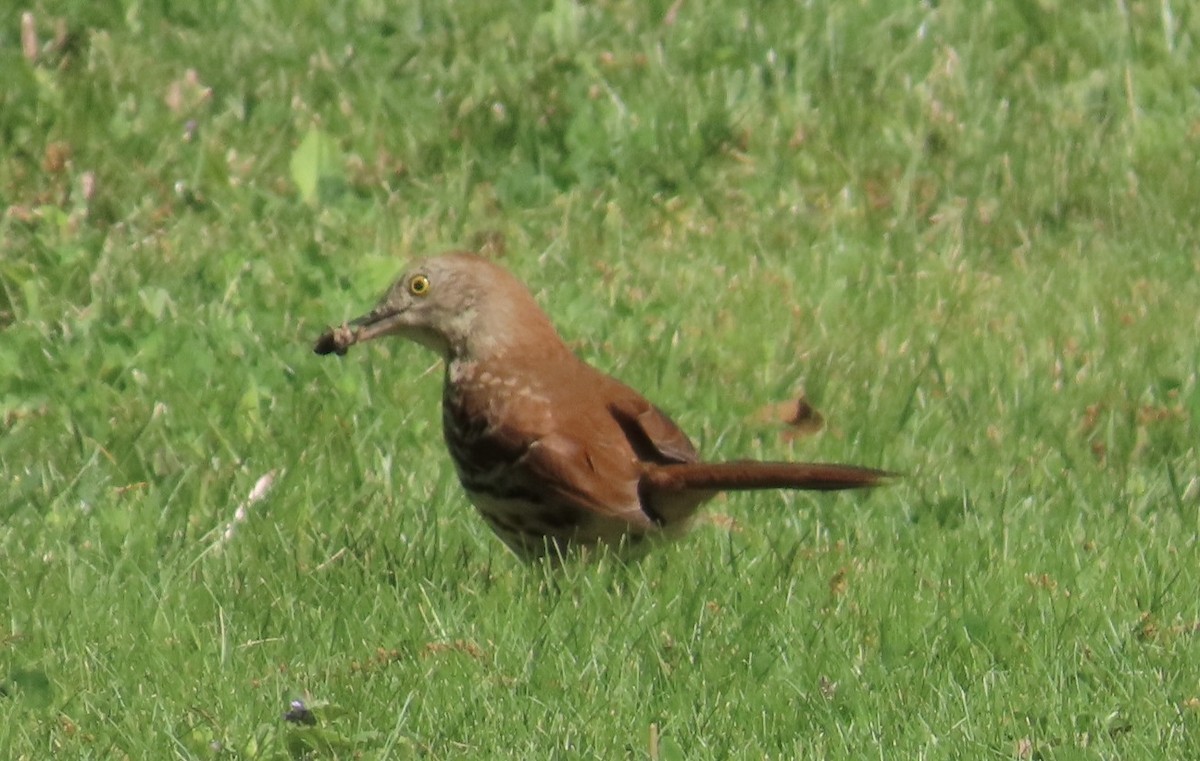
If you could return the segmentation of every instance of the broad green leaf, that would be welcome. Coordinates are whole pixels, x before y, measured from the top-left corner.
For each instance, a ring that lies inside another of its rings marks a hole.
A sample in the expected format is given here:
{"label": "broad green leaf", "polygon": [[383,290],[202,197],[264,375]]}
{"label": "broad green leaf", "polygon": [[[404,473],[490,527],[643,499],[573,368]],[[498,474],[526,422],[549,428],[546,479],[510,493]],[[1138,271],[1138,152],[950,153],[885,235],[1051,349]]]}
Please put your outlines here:
{"label": "broad green leaf", "polygon": [[291,177],[297,187],[304,202],[310,205],[318,205],[331,199],[342,189],[343,181],[340,151],[335,141],[324,132],[314,127],[307,134],[293,153],[290,164]]}

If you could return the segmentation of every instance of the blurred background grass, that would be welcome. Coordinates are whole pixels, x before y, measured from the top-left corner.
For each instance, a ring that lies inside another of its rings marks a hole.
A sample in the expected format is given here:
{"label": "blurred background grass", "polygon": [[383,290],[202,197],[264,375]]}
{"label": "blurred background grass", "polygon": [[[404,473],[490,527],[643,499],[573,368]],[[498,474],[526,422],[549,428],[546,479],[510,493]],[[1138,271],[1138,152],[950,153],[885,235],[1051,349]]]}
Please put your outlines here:
{"label": "blurred background grass", "polygon": [[[802,4],[341,2],[84,3],[66,0],[0,10],[0,597],[10,621],[0,632],[0,745],[17,757],[502,757],[1188,757],[1198,750],[1198,436],[1197,150],[1200,138],[1196,11],[1180,2],[806,3]],[[668,409],[710,455],[847,459],[906,471],[905,483],[867,499],[740,495],[713,506],[720,522],[634,567],[570,568],[559,580],[511,560],[464,503],[441,445],[435,358],[412,346],[380,344],[338,363],[308,353],[316,333],[370,305],[409,255],[455,246],[485,249],[530,282],[573,346]],[[803,390],[828,422],[821,436],[790,438],[756,413]],[[315,728],[281,720],[297,697],[318,712]]]}

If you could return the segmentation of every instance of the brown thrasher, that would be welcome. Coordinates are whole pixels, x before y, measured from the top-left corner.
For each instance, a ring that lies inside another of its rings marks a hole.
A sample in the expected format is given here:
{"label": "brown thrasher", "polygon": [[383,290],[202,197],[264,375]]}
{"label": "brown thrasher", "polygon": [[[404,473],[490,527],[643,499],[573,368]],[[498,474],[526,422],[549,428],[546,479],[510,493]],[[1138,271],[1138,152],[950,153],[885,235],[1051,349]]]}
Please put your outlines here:
{"label": "brown thrasher", "polygon": [[451,253],[415,261],[368,314],[324,333],[313,346],[317,354],[344,354],[351,345],[387,335],[400,335],[431,348],[444,358],[443,433],[462,486],[488,525],[520,557],[561,556],[574,548],[602,544],[626,550],[655,536],[677,536],[687,529],[700,505],[722,490],[782,489],[837,490],[876,486],[889,479],[886,471],[847,465],[774,462],[701,463],[691,441],[670,418],[633,389],[586,364],[567,347],[525,286],[504,268],[472,253]]}

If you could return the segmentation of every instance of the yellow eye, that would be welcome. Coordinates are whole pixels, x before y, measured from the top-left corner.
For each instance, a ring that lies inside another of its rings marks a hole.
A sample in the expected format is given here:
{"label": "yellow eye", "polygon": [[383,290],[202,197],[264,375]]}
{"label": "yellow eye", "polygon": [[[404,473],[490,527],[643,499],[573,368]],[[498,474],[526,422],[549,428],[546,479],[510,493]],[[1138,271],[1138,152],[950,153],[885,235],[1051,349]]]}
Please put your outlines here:
{"label": "yellow eye", "polygon": [[412,294],[418,296],[423,296],[427,294],[431,286],[429,279],[423,275],[414,275],[409,282],[409,289]]}

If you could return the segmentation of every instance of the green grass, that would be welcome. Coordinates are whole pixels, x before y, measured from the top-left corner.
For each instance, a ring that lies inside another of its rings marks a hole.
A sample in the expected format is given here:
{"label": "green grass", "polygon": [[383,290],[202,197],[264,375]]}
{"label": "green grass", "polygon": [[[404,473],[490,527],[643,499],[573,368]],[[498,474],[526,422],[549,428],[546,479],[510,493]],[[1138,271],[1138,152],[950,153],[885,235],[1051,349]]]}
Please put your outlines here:
{"label": "green grass", "polygon": [[[1184,2],[720,3],[213,2],[203,5],[65,0],[30,5],[40,40],[36,62],[21,55],[19,8],[0,9],[0,610],[0,746],[12,758],[725,758],[1184,758],[1200,756],[1200,226],[1199,12]],[[497,241],[583,356],[639,388],[673,414],[710,456],[847,460],[905,471],[902,483],[869,496],[737,495],[711,506],[736,527],[712,525],[628,568],[610,560],[556,574],[512,559],[465,504],[440,441],[436,360],[417,346],[380,342],[337,362],[310,354],[317,333],[369,306],[410,254]],[[803,389],[829,422],[823,434],[789,443],[754,413]],[[310,728],[282,720],[291,700],[304,699],[319,720]],[[245,502],[266,473],[275,477],[262,500]]]}

